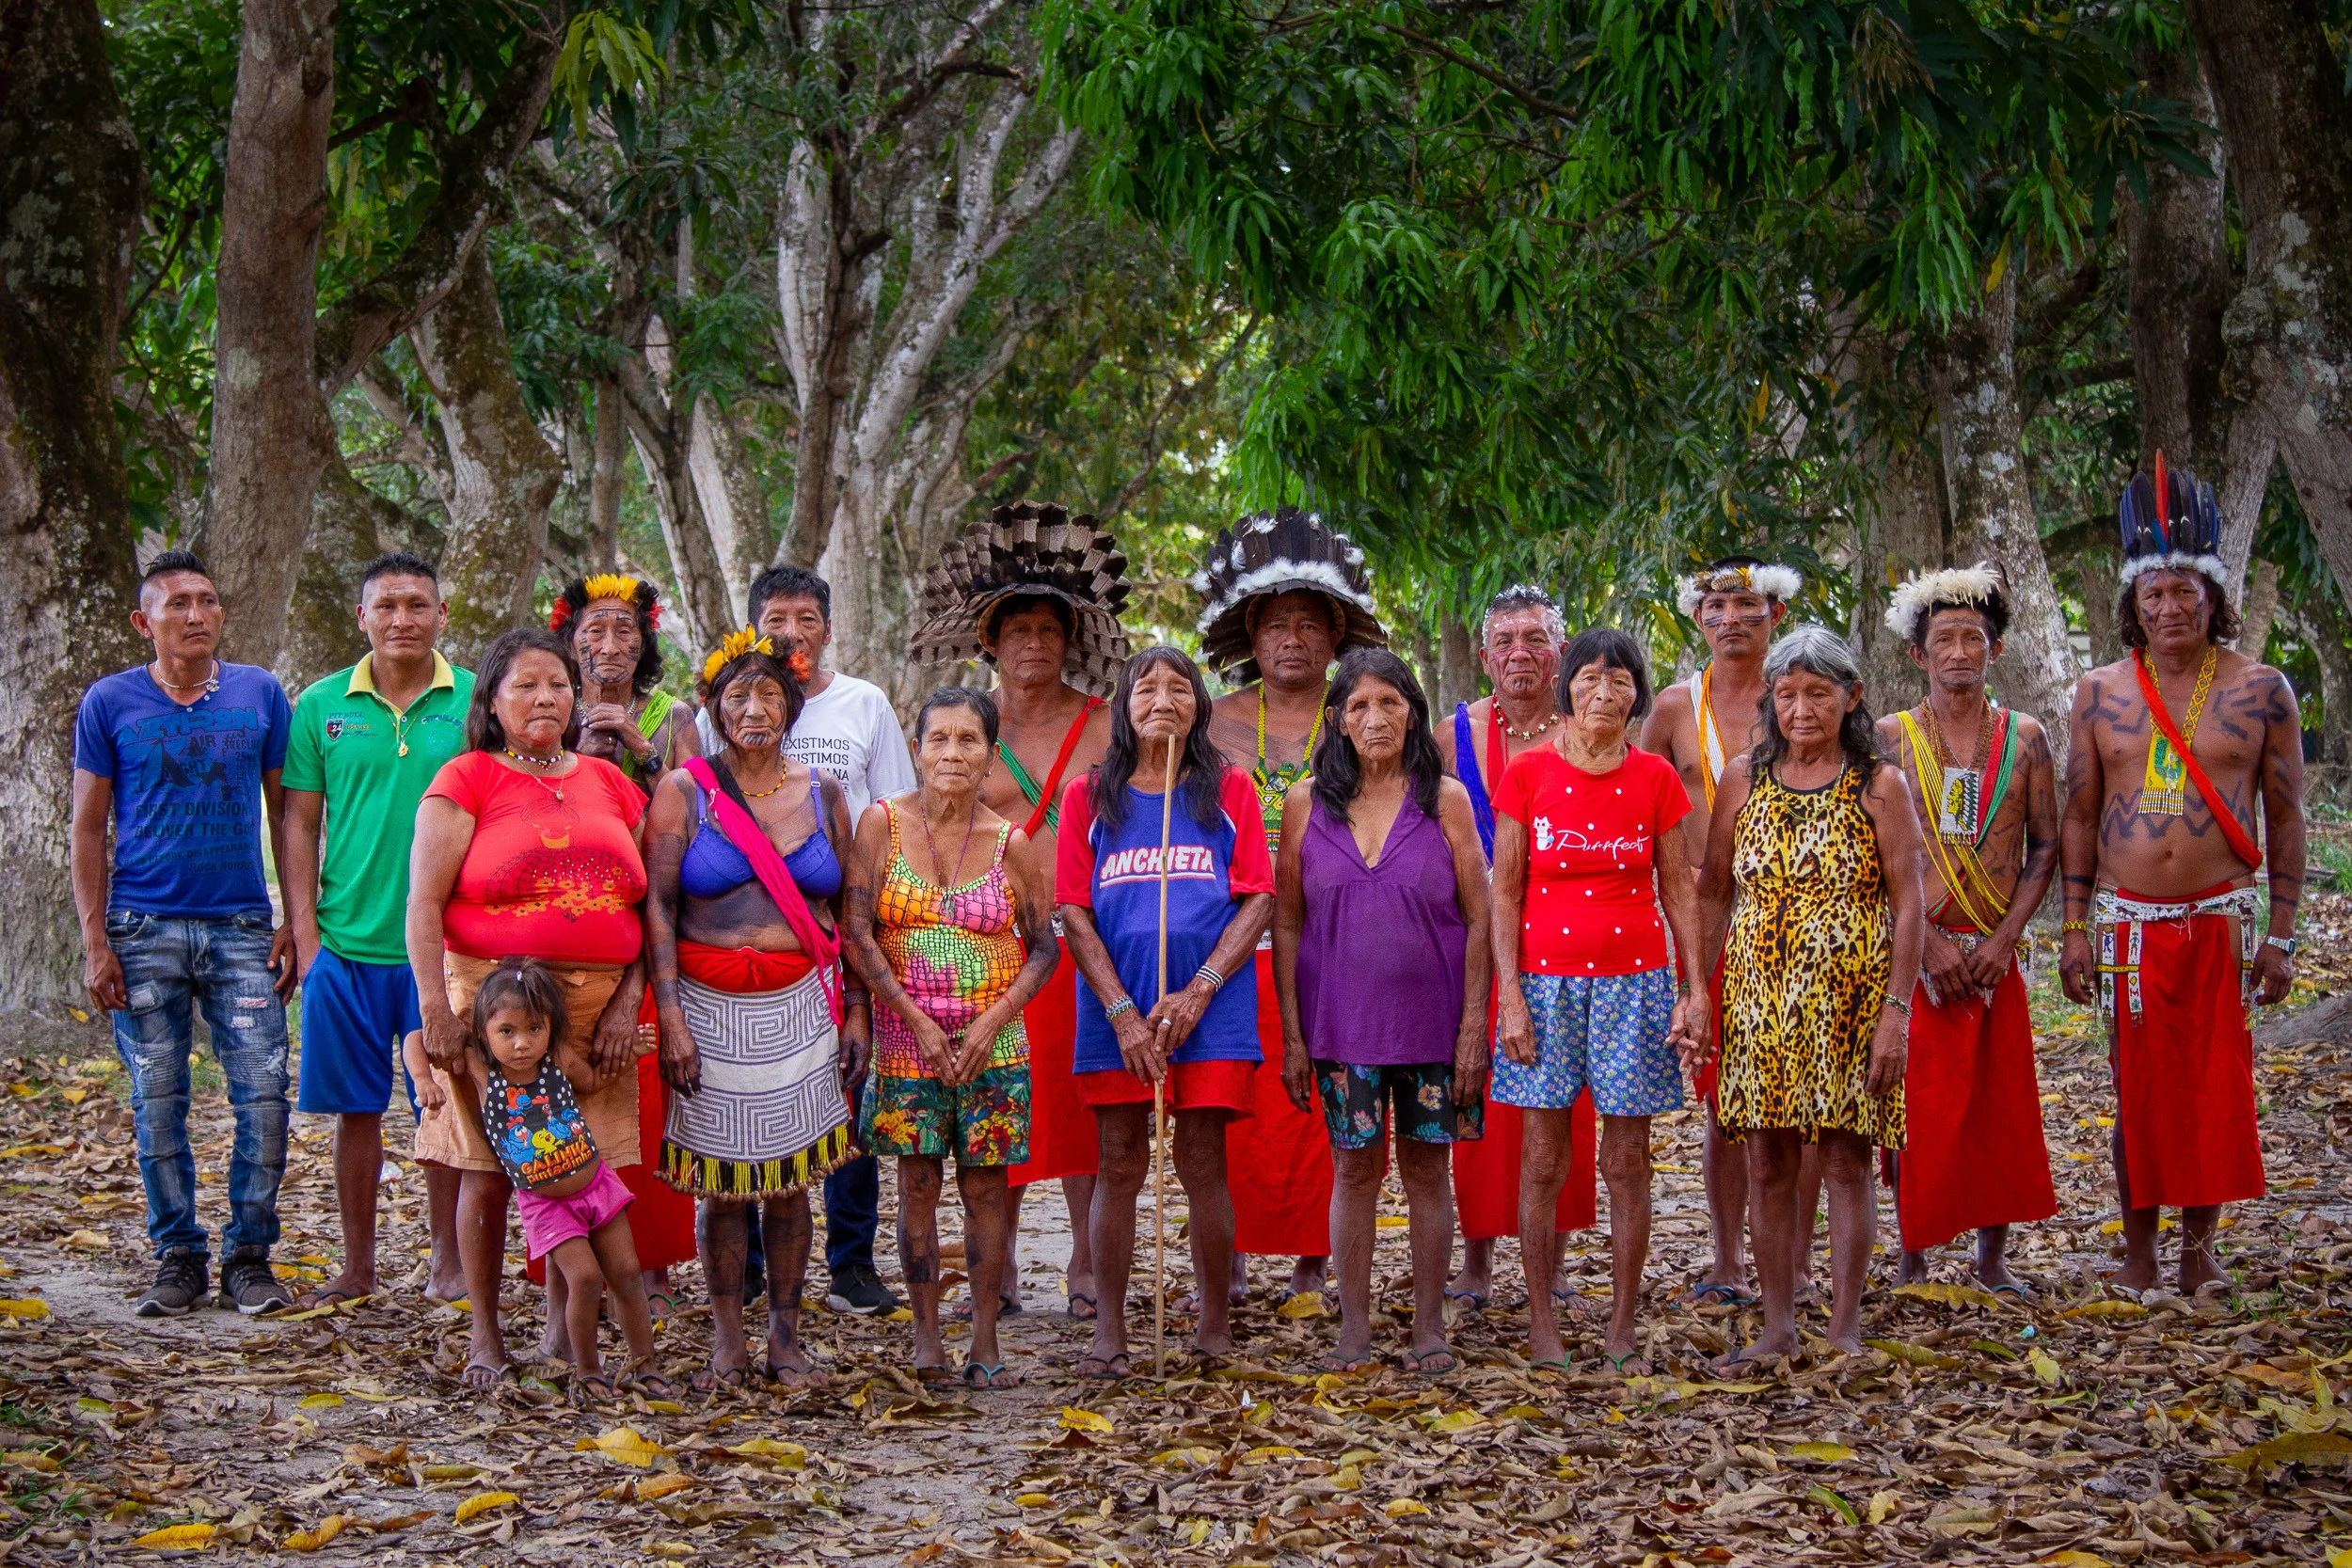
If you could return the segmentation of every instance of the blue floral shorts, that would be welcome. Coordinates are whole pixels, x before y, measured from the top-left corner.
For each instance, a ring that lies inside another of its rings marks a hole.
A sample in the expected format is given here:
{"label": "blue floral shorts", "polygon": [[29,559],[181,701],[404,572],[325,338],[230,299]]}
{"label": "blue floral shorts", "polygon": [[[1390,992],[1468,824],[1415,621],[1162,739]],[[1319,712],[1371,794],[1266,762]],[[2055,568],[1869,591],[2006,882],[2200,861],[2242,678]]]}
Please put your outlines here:
{"label": "blue floral shorts", "polygon": [[1671,970],[1661,968],[1623,975],[1585,976],[1523,974],[1518,977],[1532,1018],[1539,1059],[1533,1065],[1512,1062],[1498,1050],[1493,1058],[1491,1096],[1522,1108],[1565,1109],[1589,1085],[1597,1111],[1605,1116],[1645,1117],[1679,1110],[1683,1104],[1679,1057],[1668,1040],[1675,993]]}
{"label": "blue floral shorts", "polygon": [[1454,1098],[1452,1062],[1376,1066],[1350,1064],[1317,1059],[1311,1062],[1329,1138],[1334,1148],[1358,1150],[1380,1144],[1392,1101],[1396,1136],[1425,1143],[1441,1144],[1479,1140],[1483,1134],[1483,1102],[1457,1103]]}

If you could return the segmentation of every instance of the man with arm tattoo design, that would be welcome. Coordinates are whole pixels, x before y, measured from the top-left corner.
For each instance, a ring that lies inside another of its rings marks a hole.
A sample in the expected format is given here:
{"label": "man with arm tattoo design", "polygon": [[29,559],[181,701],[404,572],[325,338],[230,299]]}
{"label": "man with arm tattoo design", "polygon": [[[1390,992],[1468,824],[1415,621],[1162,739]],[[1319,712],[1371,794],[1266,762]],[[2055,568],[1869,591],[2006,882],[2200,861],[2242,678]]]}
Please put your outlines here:
{"label": "man with arm tattoo design", "polygon": [[[2265,1190],[2253,1082],[2249,1003],[2276,1004],[2289,993],[2306,853],[2300,718],[2294,691],[2280,673],[2221,645],[2237,635],[2238,617],[2221,589],[2217,508],[2209,488],[2167,467],[2159,452],[2153,476],[2136,475],[2120,506],[2124,560],[2119,618],[2128,657],[2088,674],[2076,689],[2061,849],[2065,877],[2064,988],[2075,1002],[2096,1002],[2109,1025],[2118,1109],[2112,1145],[2127,1257],[2111,1285],[2140,1291],[2156,1286],[2159,1209],[2179,1207],[2183,1240],[2177,1284],[2184,1294],[2227,1289],[2214,1248],[2220,1205],[2261,1196]],[[2267,896],[2255,881],[2265,854],[2252,836],[2258,815],[2267,844]]]}
{"label": "man with arm tattoo design", "polygon": [[2004,1259],[2009,1226],[2049,1218],[2058,1211],[2042,1129],[2028,1002],[2019,961],[2026,924],[2044,898],[2057,867],[2058,808],[2051,751],[2038,720],[1991,703],[1985,684],[2010,616],[2005,583],[1996,566],[1980,564],[1917,574],[1894,594],[1885,622],[1930,680],[1926,701],[1878,722],[1878,745],[1900,766],[1920,811],[1927,921],[1920,978],[1910,1000],[1905,1148],[1889,1156],[1902,1236],[1901,1279],[1911,1283],[1928,1278],[1930,1251],[1974,1228],[1977,1280],[1993,1291],[2026,1294]]}

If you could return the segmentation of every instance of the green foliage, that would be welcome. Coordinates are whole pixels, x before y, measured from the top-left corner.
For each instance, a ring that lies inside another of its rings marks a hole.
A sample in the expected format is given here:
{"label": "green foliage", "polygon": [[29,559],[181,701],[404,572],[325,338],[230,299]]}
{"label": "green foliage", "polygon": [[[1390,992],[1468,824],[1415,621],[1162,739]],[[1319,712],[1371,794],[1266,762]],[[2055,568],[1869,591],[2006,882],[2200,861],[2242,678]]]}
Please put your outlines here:
{"label": "green foliage", "polygon": [[1837,335],[1857,321],[1932,328],[1965,309],[2024,246],[2066,259],[2097,242],[2117,185],[2157,157],[2194,163],[2195,127],[2142,95],[2116,25],[2067,12],[1929,1],[1725,7],[1688,0],[1554,0],[1503,8],[1375,0],[1309,7],[1283,0],[1053,0],[1044,21],[1048,90],[1098,144],[1091,191],[1168,232],[1204,279],[1224,279],[1280,323],[1232,460],[1238,487],[1251,500],[1308,498],[1346,520],[1390,573],[1410,574],[1444,608],[1467,608],[1509,578],[1544,571],[1596,611],[1656,597],[1668,569],[1735,541],[1819,557],[1861,494],[1854,392],[1822,372]]}

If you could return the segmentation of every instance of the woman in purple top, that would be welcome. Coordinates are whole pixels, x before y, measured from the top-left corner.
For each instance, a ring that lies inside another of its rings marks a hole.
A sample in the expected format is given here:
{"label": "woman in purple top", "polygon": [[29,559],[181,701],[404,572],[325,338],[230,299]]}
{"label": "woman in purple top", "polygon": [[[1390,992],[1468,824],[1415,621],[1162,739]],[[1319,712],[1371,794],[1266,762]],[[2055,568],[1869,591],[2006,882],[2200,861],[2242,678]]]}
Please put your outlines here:
{"label": "woman in purple top", "polygon": [[1283,1085],[1302,1113],[1319,1096],[1335,1162],[1332,1234],[1343,1316],[1337,1346],[1316,1361],[1320,1370],[1353,1371],[1371,1365],[1370,1268],[1390,1108],[1393,1102],[1399,1165],[1407,1203],[1416,1307],[1406,1370],[1437,1374],[1456,1367],[1443,1335],[1442,1296],[1454,1232],[1448,1145],[1481,1137],[1487,1050],[1486,1003],[1491,961],[1486,863],[1470,795],[1444,772],[1422,689],[1401,658],[1382,648],[1358,648],[1343,657],[1327,697],[1323,732],[1307,776],[1287,793],[1278,865],[1273,961],[1285,1042]]}

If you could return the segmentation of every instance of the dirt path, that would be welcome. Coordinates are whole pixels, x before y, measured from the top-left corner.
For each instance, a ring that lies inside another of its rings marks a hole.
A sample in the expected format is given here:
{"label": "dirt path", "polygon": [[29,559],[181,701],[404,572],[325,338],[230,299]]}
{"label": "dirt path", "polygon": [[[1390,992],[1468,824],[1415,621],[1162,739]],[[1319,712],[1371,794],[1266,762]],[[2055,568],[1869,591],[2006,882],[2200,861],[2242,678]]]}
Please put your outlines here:
{"label": "dirt path", "polygon": [[[2103,1121],[2113,1107],[2087,1020],[2040,988],[2042,1074],[2061,1218],[2020,1230],[2012,1256],[2041,1293],[2027,1308],[1968,1293],[1959,1248],[1938,1258],[1939,1290],[1893,1292],[1891,1225],[1866,1313],[1870,1354],[1729,1386],[1704,1382],[1703,1364],[1742,1332],[1735,1313],[1680,1304],[1706,1250],[1694,1128],[1685,1117],[1658,1126],[1658,1219],[1645,1343],[1660,1375],[1630,1385],[1596,1375],[1590,1331],[1565,1381],[1524,1369],[1524,1312],[1497,1308],[1453,1324],[1466,1370],[1430,1381],[1394,1370],[1404,1340],[1405,1230],[1393,1191],[1379,1239],[1382,1371],[1353,1380],[1302,1373],[1335,1324],[1275,1307],[1288,1260],[1256,1259],[1238,1366],[1106,1387],[1070,1377],[1087,1332],[1057,1310],[1068,1228],[1057,1190],[1034,1195],[1022,1251],[1029,1311],[1006,1324],[1020,1389],[974,1395],[925,1389],[908,1375],[905,1325],[811,1311],[822,1388],[689,1400],[681,1408],[570,1409],[551,1383],[470,1395],[449,1378],[467,1349],[462,1317],[398,1283],[353,1312],[271,1322],[210,1311],[157,1324],[129,1315],[148,1274],[136,1165],[113,1059],[83,1044],[0,1062],[0,1442],[7,1451],[8,1561],[151,1556],[134,1542],[178,1524],[207,1551],[297,1548],[327,1520],[342,1522],[324,1552],[389,1562],[779,1560],[1428,1564],[1568,1562],[2320,1560],[2352,1537],[2352,1421],[2338,1433],[2352,1255],[2350,1007],[2268,1021],[2259,1066],[2271,1196],[2233,1211],[2223,1241],[2236,1292],[2228,1302],[2110,1308],[2091,1301],[2115,1243]],[[278,1258],[315,1276],[336,1253],[326,1122],[298,1117]],[[400,1149],[383,1216],[388,1275],[403,1280],[422,1248],[422,1184]],[[203,1218],[216,1225],[225,1193],[227,1106],[199,1078],[197,1140]],[[690,1308],[662,1327],[663,1353],[681,1372],[707,1351],[707,1319]],[[1579,1235],[1569,1267],[1589,1296],[1607,1297],[1605,1230]],[[537,1291],[509,1280],[509,1343],[520,1354],[540,1329]],[[1517,1298],[1515,1248],[1503,1243],[1503,1297]],[[2330,987],[2334,939],[2309,966]]]}

